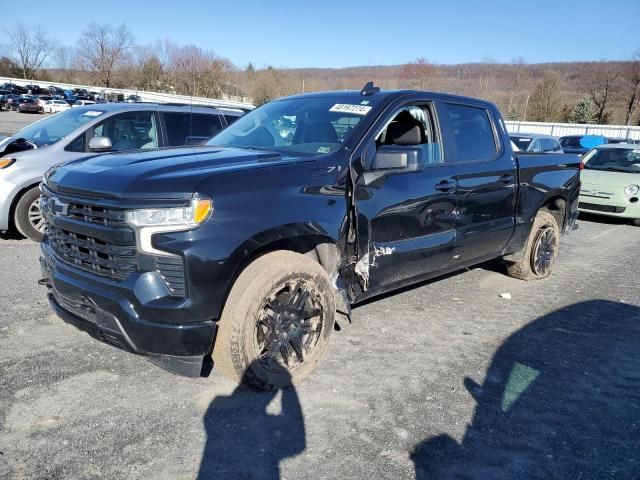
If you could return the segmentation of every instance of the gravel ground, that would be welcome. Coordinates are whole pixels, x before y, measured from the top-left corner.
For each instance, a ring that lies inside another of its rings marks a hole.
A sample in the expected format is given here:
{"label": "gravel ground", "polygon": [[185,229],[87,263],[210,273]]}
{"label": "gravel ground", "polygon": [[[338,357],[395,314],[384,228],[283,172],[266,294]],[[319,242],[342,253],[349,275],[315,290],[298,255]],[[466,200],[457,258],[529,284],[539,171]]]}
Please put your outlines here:
{"label": "gravel ground", "polygon": [[[526,283],[506,277],[498,266],[475,268],[387,296],[355,308],[352,326],[334,334],[325,362],[301,386],[273,395],[245,391],[214,373],[207,379],[191,380],[173,376],[141,359],[95,341],[50,314],[43,287],[38,287],[38,245],[6,236],[0,239],[0,423],[0,479],[234,479],[238,478],[333,479],[435,479],[439,478],[492,479],[640,479],[640,329],[640,228],[592,217],[580,220],[580,229],[564,239],[555,275],[545,281]],[[2,111],[0,115],[0,133],[8,135],[41,116]],[[511,300],[499,297],[510,292]]]}
{"label": "gravel ground", "polygon": [[[213,373],[209,378],[194,380],[172,376],[144,360],[95,341],[54,317],[46,305],[44,288],[36,285],[38,245],[25,240],[0,240],[0,270],[4,275],[0,297],[0,479],[186,479],[203,478],[373,479],[491,478],[640,479],[640,260],[637,254],[640,228],[591,218],[580,221],[580,229],[564,239],[556,273],[547,280],[527,283],[507,278],[498,267],[475,268],[393,294],[354,309],[354,325],[334,334],[326,359],[301,386],[276,395],[247,392]],[[499,297],[508,291],[510,300]]]}
{"label": "gravel ground", "polygon": [[0,135],[10,136],[25,126],[37,120],[50,115],[48,114],[22,113],[11,111],[2,110],[0,113]]}

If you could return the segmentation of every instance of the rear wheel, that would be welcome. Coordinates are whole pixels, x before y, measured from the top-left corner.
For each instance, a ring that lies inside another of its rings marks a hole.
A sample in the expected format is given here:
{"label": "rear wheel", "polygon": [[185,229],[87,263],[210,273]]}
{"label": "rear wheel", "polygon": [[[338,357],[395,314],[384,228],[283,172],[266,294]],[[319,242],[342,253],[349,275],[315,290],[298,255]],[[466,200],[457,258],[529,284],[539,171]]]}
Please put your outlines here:
{"label": "rear wheel", "polygon": [[335,301],[330,280],[325,270],[317,263],[303,255],[288,251],[276,251],[260,257],[249,265],[236,280],[225,305],[219,324],[219,329],[213,351],[214,367],[227,377],[254,389],[269,390],[284,388],[303,380],[314,370],[325,353],[330,335],[334,328],[335,314]]}
{"label": "rear wheel", "polygon": [[533,280],[545,278],[551,275],[559,250],[559,244],[560,232],[559,227],[555,218],[552,214],[546,211],[539,211],[535,219],[522,259],[517,262],[509,262],[507,265],[507,272],[509,276],[524,280]]}
{"label": "rear wheel", "polygon": [[633,220],[632,221],[632,225],[640,227],[640,219],[635,219]]}
{"label": "rear wheel", "polygon": [[16,205],[14,216],[14,222],[16,227],[21,234],[26,237],[37,242],[41,241],[44,235],[44,228],[45,226],[44,217],[40,209],[40,189],[36,186],[24,193]]}

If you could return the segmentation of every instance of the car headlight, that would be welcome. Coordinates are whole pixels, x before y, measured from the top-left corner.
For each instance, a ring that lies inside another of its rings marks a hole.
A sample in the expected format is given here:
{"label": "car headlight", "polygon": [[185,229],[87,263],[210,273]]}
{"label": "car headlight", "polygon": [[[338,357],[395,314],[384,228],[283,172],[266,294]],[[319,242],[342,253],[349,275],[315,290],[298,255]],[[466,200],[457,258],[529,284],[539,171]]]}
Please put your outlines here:
{"label": "car headlight", "polygon": [[637,194],[640,190],[640,186],[633,184],[628,186],[627,186],[624,191],[626,195],[631,196],[633,196]]}
{"label": "car headlight", "polygon": [[152,245],[152,236],[157,233],[189,230],[200,225],[210,216],[214,208],[211,199],[193,199],[189,206],[182,207],[129,210],[125,212],[125,221],[135,229],[138,248],[141,252],[158,255],[172,255],[166,252],[155,249]]}

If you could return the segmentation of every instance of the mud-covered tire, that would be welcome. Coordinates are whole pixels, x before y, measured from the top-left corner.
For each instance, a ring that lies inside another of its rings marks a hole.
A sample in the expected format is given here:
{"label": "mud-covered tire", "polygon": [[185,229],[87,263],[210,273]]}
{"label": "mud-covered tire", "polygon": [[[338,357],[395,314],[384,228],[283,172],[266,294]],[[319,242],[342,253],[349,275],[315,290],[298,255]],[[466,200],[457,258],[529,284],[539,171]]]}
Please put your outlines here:
{"label": "mud-covered tire", "polygon": [[[223,309],[213,350],[214,368],[228,378],[253,389],[270,390],[284,388],[300,382],[314,370],[324,355],[335,321],[335,298],[329,276],[322,266],[305,255],[289,251],[275,251],[259,257],[246,267],[234,284]],[[291,355],[289,362],[285,362],[284,354],[273,351],[281,352],[284,347]],[[293,345],[293,340],[286,340],[290,328],[298,350]],[[301,300],[304,304],[299,311],[294,308]],[[276,345],[271,350],[267,349],[266,345]],[[301,350],[307,343],[310,350]],[[279,346],[288,341],[292,342],[283,347]],[[304,315],[315,315],[305,320]],[[299,322],[294,319],[299,312]],[[298,357],[297,351],[304,352]]]}
{"label": "mud-covered tire", "polygon": [[43,228],[43,223],[42,214],[39,210],[38,206],[40,195],[39,187],[36,186],[24,193],[17,202],[14,213],[14,223],[20,234],[36,242],[41,242],[45,232],[37,228]]}
{"label": "mud-covered tire", "polygon": [[550,213],[546,211],[539,211],[535,219],[521,260],[517,262],[508,262],[506,267],[508,275],[515,278],[528,281],[546,278],[552,274],[553,269],[559,250],[560,230],[557,222],[554,216]]}

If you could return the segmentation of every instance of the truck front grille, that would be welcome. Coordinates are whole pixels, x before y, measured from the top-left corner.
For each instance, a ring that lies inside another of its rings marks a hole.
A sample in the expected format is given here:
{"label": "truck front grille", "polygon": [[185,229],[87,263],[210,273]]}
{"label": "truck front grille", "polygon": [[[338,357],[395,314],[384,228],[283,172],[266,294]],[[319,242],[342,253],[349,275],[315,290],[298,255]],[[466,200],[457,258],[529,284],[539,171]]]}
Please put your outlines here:
{"label": "truck front grille", "polygon": [[591,203],[579,202],[579,208],[582,209],[596,211],[611,213],[623,213],[626,209],[625,207],[621,207],[606,205],[595,204]]}
{"label": "truck front grille", "polygon": [[152,256],[139,253],[137,249],[134,230],[125,223],[125,209],[100,205],[97,200],[80,198],[76,196],[58,195],[43,187],[40,207],[46,219],[45,233],[46,239],[55,255],[62,261],[77,268],[117,281],[122,281],[135,272],[156,271],[162,278],[173,296],[185,297],[186,291],[183,258],[178,256]]}
{"label": "truck front grille", "polygon": [[117,280],[123,280],[130,274],[136,271],[138,265],[136,245],[130,246],[115,245],[93,237],[58,228],[48,223],[45,230],[51,246],[56,254],[63,260],[79,268]]}

